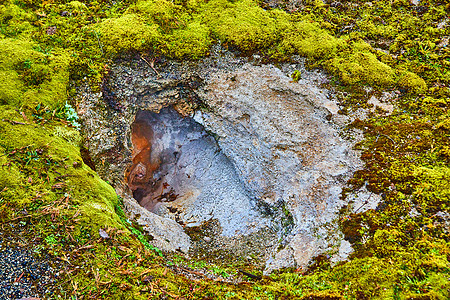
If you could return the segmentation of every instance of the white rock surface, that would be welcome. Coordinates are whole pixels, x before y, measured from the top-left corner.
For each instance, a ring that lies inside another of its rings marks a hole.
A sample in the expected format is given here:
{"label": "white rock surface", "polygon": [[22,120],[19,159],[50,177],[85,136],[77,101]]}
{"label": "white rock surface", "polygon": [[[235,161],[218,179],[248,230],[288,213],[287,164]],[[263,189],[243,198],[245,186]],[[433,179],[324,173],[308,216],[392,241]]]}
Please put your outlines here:
{"label": "white rock surface", "polygon": [[178,250],[187,253],[190,247],[191,243],[190,237],[186,235],[183,229],[179,224],[172,220],[167,218],[164,218],[153,213],[143,209],[133,198],[125,196],[124,199],[124,205],[130,217],[136,220],[139,225],[143,226],[143,229],[154,239],[150,242],[155,246],[164,251],[174,251]]}
{"label": "white rock surface", "polygon": [[258,66],[247,65],[232,73],[218,74],[210,79],[205,87],[202,97],[210,109],[194,118],[217,136],[220,147],[224,153],[236,167],[248,190],[256,197],[270,204],[284,202],[293,216],[295,224],[290,245],[294,252],[294,258],[297,265],[306,266],[310,259],[328,247],[324,237],[315,237],[318,228],[332,221],[345,202],[340,199],[340,194],[347,179],[362,165],[357,153],[352,150],[352,144],[340,137],[338,126],[329,120],[338,111],[338,105],[327,98],[325,92],[309,82],[294,82],[277,68],[270,66]]}

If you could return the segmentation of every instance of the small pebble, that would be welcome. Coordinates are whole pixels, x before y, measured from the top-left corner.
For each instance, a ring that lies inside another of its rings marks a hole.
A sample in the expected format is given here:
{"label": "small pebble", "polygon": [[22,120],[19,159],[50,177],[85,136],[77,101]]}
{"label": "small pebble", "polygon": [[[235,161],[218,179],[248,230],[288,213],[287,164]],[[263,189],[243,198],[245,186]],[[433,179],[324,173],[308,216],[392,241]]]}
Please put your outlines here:
{"label": "small pebble", "polygon": [[[55,281],[54,270],[46,260],[34,257],[30,251],[18,248],[6,247],[4,246],[0,248],[0,300],[6,300],[29,299],[42,299],[41,296],[45,295],[47,289],[53,285]],[[0,236],[0,245],[4,242]]]}

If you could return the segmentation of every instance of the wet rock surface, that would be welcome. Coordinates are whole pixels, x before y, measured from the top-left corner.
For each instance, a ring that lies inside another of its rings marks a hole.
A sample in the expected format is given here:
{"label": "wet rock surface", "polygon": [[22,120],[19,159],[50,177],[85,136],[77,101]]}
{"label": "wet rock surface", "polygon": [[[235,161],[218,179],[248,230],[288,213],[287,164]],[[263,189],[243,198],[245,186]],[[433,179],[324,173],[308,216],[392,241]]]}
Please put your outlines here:
{"label": "wet rock surface", "polygon": [[[320,88],[320,84],[327,81],[326,75],[317,71],[306,71],[301,60],[276,67],[259,63],[258,58],[239,58],[217,47],[209,58],[195,62],[158,61],[157,73],[140,59],[119,62],[111,68],[103,93],[94,93],[88,89],[79,89],[83,101],[79,103],[78,112],[84,124],[84,135],[98,172],[115,186],[119,194],[127,195],[133,216],[140,217],[138,201],[154,213],[145,213],[148,223],[151,218],[172,219],[180,224],[177,230],[200,227],[206,222],[214,221],[218,224],[212,237],[187,240],[183,234],[182,248],[197,253],[199,248],[206,250],[219,247],[248,255],[251,251],[239,251],[248,240],[253,240],[258,258],[267,261],[267,270],[296,265],[305,266],[315,256],[325,251],[335,252],[339,259],[344,259],[352,249],[341,247],[342,236],[335,222],[340,209],[350,201],[341,199],[341,192],[347,180],[361,165],[358,154],[352,150],[353,143],[341,137],[345,124],[351,121],[348,117],[338,115],[339,105],[330,91]],[[149,125],[148,140],[140,146],[133,134],[138,123]],[[165,250],[175,250],[177,245],[161,235],[153,241]],[[153,222],[153,232],[170,231],[173,226],[166,222]],[[296,69],[301,70],[302,78],[294,83],[289,76]],[[135,200],[129,196],[134,193]]]}

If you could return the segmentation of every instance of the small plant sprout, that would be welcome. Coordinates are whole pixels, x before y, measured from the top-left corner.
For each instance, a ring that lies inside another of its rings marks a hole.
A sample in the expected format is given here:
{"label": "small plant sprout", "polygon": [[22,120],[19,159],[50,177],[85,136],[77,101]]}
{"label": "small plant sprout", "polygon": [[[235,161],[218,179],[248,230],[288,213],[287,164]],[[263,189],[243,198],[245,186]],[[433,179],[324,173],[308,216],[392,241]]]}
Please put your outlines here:
{"label": "small plant sprout", "polygon": [[67,121],[69,121],[73,127],[74,127],[78,130],[80,130],[82,124],[78,123],[78,118],[79,118],[76,111],[70,104],[66,102],[65,107],[65,112]]}

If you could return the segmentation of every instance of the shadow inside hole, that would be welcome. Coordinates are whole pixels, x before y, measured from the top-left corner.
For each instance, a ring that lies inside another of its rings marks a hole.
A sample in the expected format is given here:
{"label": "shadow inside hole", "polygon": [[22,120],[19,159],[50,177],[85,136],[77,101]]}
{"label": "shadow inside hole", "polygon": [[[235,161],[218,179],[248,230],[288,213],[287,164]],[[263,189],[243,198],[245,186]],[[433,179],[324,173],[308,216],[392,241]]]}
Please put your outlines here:
{"label": "shadow inside hole", "polygon": [[162,202],[171,202],[177,199],[182,185],[188,183],[190,176],[178,163],[183,151],[196,151],[192,145],[197,139],[211,139],[206,133],[202,127],[190,118],[183,117],[171,107],[162,109],[159,113],[144,111],[139,111],[131,127],[131,140],[133,145],[132,162],[126,173],[126,181],[131,192],[140,205],[151,211],[156,211]]}

